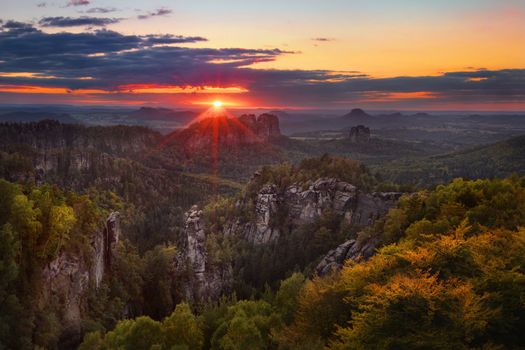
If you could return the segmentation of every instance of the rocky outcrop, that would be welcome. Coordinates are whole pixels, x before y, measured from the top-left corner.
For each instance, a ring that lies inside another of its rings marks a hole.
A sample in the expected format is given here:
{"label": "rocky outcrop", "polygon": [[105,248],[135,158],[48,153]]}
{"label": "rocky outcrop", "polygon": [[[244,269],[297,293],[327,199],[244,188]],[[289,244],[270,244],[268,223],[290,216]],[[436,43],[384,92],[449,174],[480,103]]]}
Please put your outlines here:
{"label": "rocky outcrop", "polygon": [[174,142],[188,151],[193,152],[203,150],[209,152],[211,148],[217,146],[234,148],[239,146],[265,143],[271,140],[282,136],[280,130],[278,117],[270,114],[262,114],[257,117],[254,115],[243,115],[239,117],[221,116],[215,116],[202,119],[190,125],[188,128],[175,132],[167,137],[170,143]]}
{"label": "rocky outcrop", "polygon": [[317,275],[322,276],[327,274],[335,270],[339,270],[343,265],[346,260],[350,259],[356,261],[366,260],[372,256],[377,246],[378,241],[375,237],[362,242],[354,239],[347,240],[336,248],[330,251],[324,256],[315,269]]}
{"label": "rocky outcrop", "polygon": [[369,128],[364,126],[365,125],[358,125],[356,126],[351,128],[349,134],[349,138],[350,142],[362,144],[371,142],[370,141],[370,130]]}
{"label": "rocky outcrop", "polygon": [[259,139],[266,141],[272,138],[279,137],[281,136],[280,128],[279,123],[279,118],[274,115],[265,113],[260,115],[257,117],[252,114],[246,115],[246,114],[239,117],[239,121],[246,125]]}
{"label": "rocky outcrop", "polygon": [[120,220],[118,212],[112,212],[107,219],[104,228],[97,232],[94,236],[92,242],[92,246],[94,249],[94,255],[91,273],[91,276],[97,288],[98,288],[106,271],[111,271],[112,263],[116,250],[116,246],[118,243],[120,235]]}
{"label": "rocky outcrop", "polygon": [[64,314],[60,315],[61,323],[64,327],[64,336],[73,339],[81,335],[81,319],[86,307],[86,292],[91,282],[98,288],[105,273],[111,271],[111,267],[116,251],[116,247],[120,234],[120,222],[118,212],[112,212],[101,229],[94,233],[92,240],[92,256],[85,256],[78,254],[72,254],[68,252],[62,252],[59,256],[44,267],[42,271],[43,289],[39,302],[42,308],[54,299],[62,304],[60,308]]}
{"label": "rocky outcrop", "polygon": [[1,175],[12,181],[34,181],[38,184],[46,182],[52,182],[68,188],[82,189],[105,182],[112,188],[120,179],[107,174],[114,174],[116,169],[123,165],[122,157],[127,159],[140,160],[147,151],[158,144],[161,135],[146,128],[124,126],[102,127],[64,124],[51,120],[45,120],[40,122],[30,123],[0,123],[0,150],[15,157],[15,159],[23,159],[23,166],[8,167]]}
{"label": "rocky outcrop", "polygon": [[[359,190],[351,184],[332,178],[319,178],[304,190],[300,184],[294,184],[281,191],[273,184],[264,185],[259,191],[255,200],[254,220],[245,223],[241,217],[235,220],[228,226],[225,233],[238,235],[255,244],[264,244],[276,240],[280,235],[279,226],[274,224],[279,221],[279,217],[286,213],[286,221],[296,226],[312,222],[319,218],[325,210],[331,210],[345,219],[348,224],[361,227],[369,225],[382,216],[393,206],[399,197],[400,193],[367,193]],[[247,205],[241,201],[238,206]]]}
{"label": "rocky outcrop", "polygon": [[59,317],[64,329],[63,334],[73,338],[79,337],[81,333],[81,321],[83,312],[85,308],[85,294],[88,288],[90,280],[90,272],[88,263],[84,257],[66,253],[62,253],[45,267],[42,273],[43,285],[42,296],[39,303],[42,310],[48,304],[54,300],[58,300],[61,305],[60,309],[62,313]]}
{"label": "rocky outcrop", "polygon": [[209,262],[206,246],[207,235],[202,215],[204,213],[195,204],[185,215],[183,242],[181,242],[179,252],[175,260],[175,269],[176,273],[175,280],[177,280],[183,299],[194,301],[217,300],[220,296],[231,288],[232,280],[231,265],[211,264]]}

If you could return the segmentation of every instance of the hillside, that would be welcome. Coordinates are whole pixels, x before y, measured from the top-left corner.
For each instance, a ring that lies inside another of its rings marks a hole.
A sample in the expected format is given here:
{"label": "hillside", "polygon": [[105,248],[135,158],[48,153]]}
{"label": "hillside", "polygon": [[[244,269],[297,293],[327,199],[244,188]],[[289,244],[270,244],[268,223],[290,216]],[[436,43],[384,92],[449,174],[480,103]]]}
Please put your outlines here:
{"label": "hillside", "polygon": [[520,175],[525,174],[525,136],[518,136],[505,141],[452,153],[442,155],[403,161],[394,161],[387,163],[376,169],[383,179],[397,183],[411,184],[425,186],[441,183],[445,183],[455,178],[460,177],[473,179],[480,178],[491,178],[508,176],[514,172]]}

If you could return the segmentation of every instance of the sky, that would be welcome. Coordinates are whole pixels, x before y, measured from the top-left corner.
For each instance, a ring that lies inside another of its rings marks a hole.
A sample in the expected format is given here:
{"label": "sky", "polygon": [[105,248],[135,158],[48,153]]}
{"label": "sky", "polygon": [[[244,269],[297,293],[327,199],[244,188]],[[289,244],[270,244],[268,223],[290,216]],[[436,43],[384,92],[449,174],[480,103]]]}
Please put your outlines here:
{"label": "sky", "polygon": [[0,103],[23,104],[140,105],[174,107],[202,106],[219,99],[227,106],[240,108],[343,109],[357,107],[374,109],[423,110],[480,110],[525,111],[525,0],[293,0],[289,1],[171,0],[0,0]]}

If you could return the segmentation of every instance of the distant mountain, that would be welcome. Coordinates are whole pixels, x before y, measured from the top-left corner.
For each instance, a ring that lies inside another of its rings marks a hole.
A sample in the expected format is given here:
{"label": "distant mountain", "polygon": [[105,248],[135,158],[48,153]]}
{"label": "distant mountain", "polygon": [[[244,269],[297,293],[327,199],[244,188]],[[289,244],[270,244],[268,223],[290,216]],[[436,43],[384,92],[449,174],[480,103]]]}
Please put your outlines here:
{"label": "distant mountain", "polygon": [[190,122],[198,116],[198,113],[193,111],[175,111],[170,109],[164,108],[141,107],[140,109],[132,112],[128,114],[128,119],[131,119],[145,121],[158,121],[177,122],[183,124]]}
{"label": "distant mountain", "polygon": [[23,123],[30,122],[36,122],[44,120],[55,120],[65,124],[80,124],[80,121],[65,113],[38,112],[14,111],[16,112],[11,112],[0,114],[0,122],[19,122]]}
{"label": "distant mountain", "polygon": [[353,109],[348,113],[342,116],[341,118],[346,120],[350,120],[355,123],[359,123],[364,124],[369,123],[371,119],[375,118],[363,110],[359,108],[354,108],[356,109]]}

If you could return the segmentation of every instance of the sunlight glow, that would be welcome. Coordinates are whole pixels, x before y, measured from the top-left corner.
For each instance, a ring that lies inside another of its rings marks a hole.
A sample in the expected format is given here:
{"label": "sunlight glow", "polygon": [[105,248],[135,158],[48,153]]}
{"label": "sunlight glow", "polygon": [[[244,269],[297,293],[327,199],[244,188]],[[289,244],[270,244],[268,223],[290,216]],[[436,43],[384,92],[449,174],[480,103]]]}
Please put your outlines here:
{"label": "sunlight glow", "polygon": [[213,106],[217,108],[222,107],[222,105],[223,105],[221,101],[217,100],[213,102]]}

